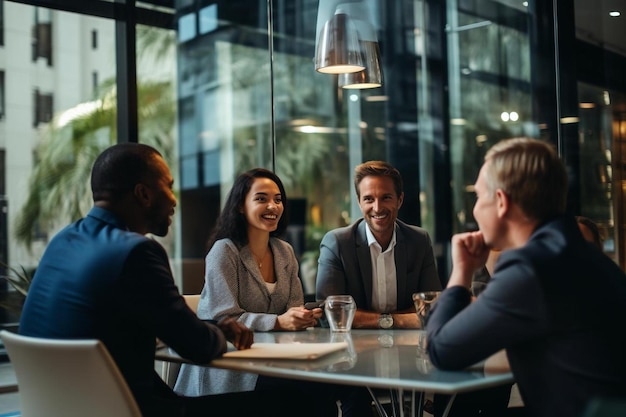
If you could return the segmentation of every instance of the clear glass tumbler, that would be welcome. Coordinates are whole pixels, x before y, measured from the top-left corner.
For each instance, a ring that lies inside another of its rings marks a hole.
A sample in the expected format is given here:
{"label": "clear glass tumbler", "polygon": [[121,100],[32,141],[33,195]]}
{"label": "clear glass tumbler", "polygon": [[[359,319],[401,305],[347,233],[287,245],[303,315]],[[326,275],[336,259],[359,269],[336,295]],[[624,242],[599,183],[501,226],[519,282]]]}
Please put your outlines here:
{"label": "clear glass tumbler", "polygon": [[421,329],[425,328],[426,319],[433,305],[438,298],[442,291],[430,291],[428,292],[424,292],[414,293],[412,296],[414,303],[417,315],[421,325]]}
{"label": "clear glass tumbler", "polygon": [[331,332],[350,332],[356,309],[356,304],[351,295],[333,295],[326,298],[325,303],[325,314],[330,326]]}

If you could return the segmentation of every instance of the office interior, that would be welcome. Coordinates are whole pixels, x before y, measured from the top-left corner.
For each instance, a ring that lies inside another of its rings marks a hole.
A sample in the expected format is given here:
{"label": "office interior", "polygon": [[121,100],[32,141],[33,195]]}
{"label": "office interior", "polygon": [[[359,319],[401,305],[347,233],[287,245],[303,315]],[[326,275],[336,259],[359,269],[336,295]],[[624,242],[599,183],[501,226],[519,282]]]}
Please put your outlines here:
{"label": "office interior", "polygon": [[[352,180],[353,167],[366,160],[387,160],[403,174],[405,196],[399,219],[425,228],[432,238],[441,280],[445,284],[450,269],[449,244],[452,234],[477,228],[471,213],[475,198],[472,187],[487,149],[501,139],[520,136],[540,138],[553,143],[566,164],[570,178],[568,210],[598,222],[604,237],[604,252],[624,269],[626,254],[626,7],[621,0],[344,0],[21,0],[0,2],[0,260],[7,274],[10,268],[32,273],[47,243],[62,226],[86,214],[91,205],[89,174],[94,157],[111,143],[129,141],[149,142],[165,155],[173,171],[178,202],[176,215],[168,236],[160,240],[167,249],[181,294],[199,293],[202,288],[207,239],[236,175],[255,166],[273,169],[284,182],[289,201],[290,226],[285,237],[293,245],[300,262],[300,274],[306,294],[313,296],[319,243],[325,231],[354,222],[360,215]],[[315,59],[322,27],[340,7],[366,21],[378,50],[382,82],[374,88],[344,88],[341,75],[316,72]]]}

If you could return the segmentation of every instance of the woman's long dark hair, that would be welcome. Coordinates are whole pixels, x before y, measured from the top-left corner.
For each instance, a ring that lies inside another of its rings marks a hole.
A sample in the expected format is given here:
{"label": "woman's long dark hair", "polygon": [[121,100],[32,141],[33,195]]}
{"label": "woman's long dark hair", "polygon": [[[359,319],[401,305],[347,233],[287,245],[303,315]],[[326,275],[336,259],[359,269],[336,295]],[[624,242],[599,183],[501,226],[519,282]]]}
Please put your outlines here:
{"label": "woman's long dark hair", "polygon": [[258,178],[267,178],[275,182],[279,189],[282,197],[283,213],[278,223],[277,229],[269,234],[273,237],[281,236],[285,231],[288,225],[288,199],[282,182],[276,174],[269,170],[262,168],[255,168],[239,175],[236,179],[230,191],[222,211],[217,220],[215,228],[209,238],[207,246],[209,251],[217,240],[225,238],[229,238],[239,247],[245,246],[248,242],[247,230],[248,224],[244,213],[241,213],[241,209],[244,205],[246,196],[249,192],[255,179]]}

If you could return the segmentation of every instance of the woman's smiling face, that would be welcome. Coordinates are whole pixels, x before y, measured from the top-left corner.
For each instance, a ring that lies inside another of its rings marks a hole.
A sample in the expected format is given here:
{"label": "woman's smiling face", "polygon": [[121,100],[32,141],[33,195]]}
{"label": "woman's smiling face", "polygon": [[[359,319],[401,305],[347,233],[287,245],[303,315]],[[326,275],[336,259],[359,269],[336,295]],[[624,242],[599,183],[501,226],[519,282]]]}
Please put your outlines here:
{"label": "woman's smiling face", "polygon": [[255,229],[265,231],[269,233],[277,229],[279,221],[283,213],[284,209],[282,202],[282,197],[279,187],[275,182],[268,178],[260,177],[254,179],[251,188],[246,196],[242,210],[248,224],[248,230]]}

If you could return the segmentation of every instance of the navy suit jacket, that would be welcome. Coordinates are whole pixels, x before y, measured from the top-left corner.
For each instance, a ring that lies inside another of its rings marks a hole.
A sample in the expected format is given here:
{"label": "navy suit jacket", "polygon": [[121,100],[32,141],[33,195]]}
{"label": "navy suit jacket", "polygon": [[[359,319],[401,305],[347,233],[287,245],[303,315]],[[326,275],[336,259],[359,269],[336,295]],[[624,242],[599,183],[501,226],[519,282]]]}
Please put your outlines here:
{"label": "navy suit jacket", "polygon": [[[330,295],[341,294],[350,294],[354,298],[358,308],[372,311],[372,268],[371,257],[366,234],[366,223],[361,219],[352,225],[329,231],[324,237],[320,245],[320,252],[316,282],[316,298],[321,300]],[[413,307],[412,294],[416,292],[441,290],[441,282],[438,276],[431,241],[427,232],[420,227],[408,225],[398,220],[396,230],[395,260],[397,281],[397,303],[399,311]]]}
{"label": "navy suit jacket", "polygon": [[66,339],[89,338],[100,339],[108,349],[128,383],[145,416],[178,415],[181,405],[175,394],[163,382],[155,371],[154,358],[157,337],[185,357],[197,362],[208,362],[226,350],[226,342],[222,333],[215,325],[199,320],[187,306],[174,283],[166,252],[159,243],[142,235],[127,231],[125,225],[109,211],[94,207],[86,217],[66,227],[51,240],[41,260],[28,293],[21,317],[19,332],[29,336]]}
{"label": "navy suit jacket", "polygon": [[462,369],[479,361],[500,350],[505,349],[528,414],[539,417],[546,416],[579,417],[590,399],[600,397],[623,397],[626,393],[626,334],[623,329],[626,318],[626,275],[611,259],[583,238],[573,217],[568,216],[550,221],[537,228],[523,247],[502,252],[496,264],[494,274],[483,292],[471,303],[471,293],[464,287],[454,286],[445,290],[434,305],[427,323],[429,354],[434,365],[446,369]]}

